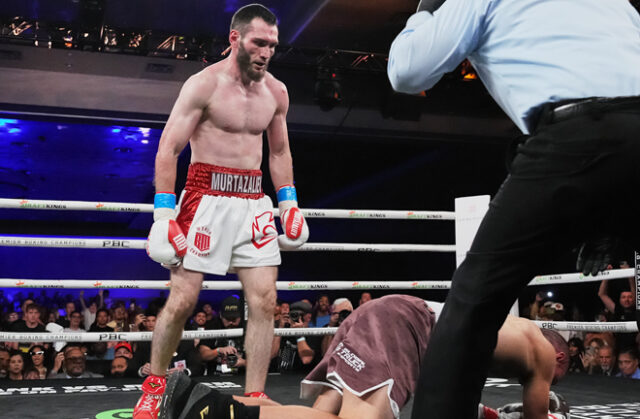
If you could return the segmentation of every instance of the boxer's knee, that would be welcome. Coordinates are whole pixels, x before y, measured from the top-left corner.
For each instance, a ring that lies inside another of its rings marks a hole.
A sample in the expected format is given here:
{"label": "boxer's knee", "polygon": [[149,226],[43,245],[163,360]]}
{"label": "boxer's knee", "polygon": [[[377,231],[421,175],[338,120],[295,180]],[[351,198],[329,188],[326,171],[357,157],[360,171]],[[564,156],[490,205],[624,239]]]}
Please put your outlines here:
{"label": "boxer's knee", "polygon": [[245,293],[245,296],[250,312],[256,312],[262,315],[273,316],[276,304],[276,293],[275,286],[271,287],[263,287],[259,292]]}

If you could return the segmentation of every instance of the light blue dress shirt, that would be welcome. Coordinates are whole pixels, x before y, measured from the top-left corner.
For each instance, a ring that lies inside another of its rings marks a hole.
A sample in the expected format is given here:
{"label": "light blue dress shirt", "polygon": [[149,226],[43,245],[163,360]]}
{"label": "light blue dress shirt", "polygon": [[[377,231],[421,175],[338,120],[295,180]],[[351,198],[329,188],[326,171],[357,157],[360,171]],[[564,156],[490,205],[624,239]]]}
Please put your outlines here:
{"label": "light blue dress shirt", "polygon": [[407,93],[416,93],[430,88],[447,72],[453,71],[461,61],[468,58],[492,96],[511,119],[525,133],[529,133],[531,118],[542,103],[597,96],[608,97],[640,95],[640,16],[627,0],[448,0],[433,14],[423,11],[410,16],[405,28],[394,40],[389,54],[388,75],[394,90]]}

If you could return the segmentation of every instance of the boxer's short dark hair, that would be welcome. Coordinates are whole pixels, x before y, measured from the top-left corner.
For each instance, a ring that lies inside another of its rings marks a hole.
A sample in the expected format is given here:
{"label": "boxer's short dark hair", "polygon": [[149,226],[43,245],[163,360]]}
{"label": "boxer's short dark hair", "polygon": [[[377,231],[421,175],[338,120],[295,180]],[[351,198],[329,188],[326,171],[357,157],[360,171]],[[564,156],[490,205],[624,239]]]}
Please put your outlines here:
{"label": "boxer's short dark hair", "polygon": [[557,353],[564,353],[565,357],[560,363],[566,374],[567,368],[568,370],[570,360],[569,349],[568,343],[564,339],[560,334],[554,331],[547,329],[540,329],[543,335],[552,345]]}
{"label": "boxer's short dark hair", "polygon": [[230,30],[237,30],[242,34],[246,33],[246,29],[253,19],[258,18],[262,19],[263,21],[272,26],[278,24],[276,16],[266,7],[260,4],[254,3],[245,6],[237,10],[233,16],[231,22]]}

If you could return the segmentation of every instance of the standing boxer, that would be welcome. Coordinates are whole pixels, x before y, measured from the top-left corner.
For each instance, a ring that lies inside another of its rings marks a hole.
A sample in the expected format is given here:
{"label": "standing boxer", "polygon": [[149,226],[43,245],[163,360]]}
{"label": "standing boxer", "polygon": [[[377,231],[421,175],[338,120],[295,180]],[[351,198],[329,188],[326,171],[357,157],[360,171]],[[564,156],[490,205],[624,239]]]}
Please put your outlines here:
{"label": "standing boxer", "polygon": [[[275,308],[277,267],[280,263],[279,247],[292,248],[302,245],[308,238],[308,228],[298,207],[286,123],[289,102],[286,87],[266,71],[278,43],[277,18],[263,5],[251,4],[240,9],[233,15],[229,39],[232,51],[229,57],[207,68],[186,81],[175,104],[161,138],[156,158],[154,223],[149,236],[147,249],[151,259],[171,268],[171,293],[154,329],[151,359],[151,374],[142,385],[143,394],[134,410],[134,419],[156,418],[166,382],[165,375],[172,355],[177,346],[186,320],[194,308],[205,273],[223,275],[231,269],[238,273],[249,308],[249,314],[245,346],[247,354],[246,393],[254,397],[267,397],[263,394],[271,346],[263,343],[273,340],[273,313]],[[261,186],[262,134],[267,130],[270,172],[279,202],[280,220],[285,234],[278,238],[271,200],[263,194]],[[188,143],[191,147],[191,163],[176,218],[174,189],[178,156]]]}
{"label": "standing boxer", "polygon": [[[442,317],[434,332],[424,360],[412,418],[474,418],[499,330],[514,300],[534,275],[550,273],[553,256],[610,234],[629,234],[636,244],[640,235],[628,227],[636,225],[632,216],[640,210],[636,189],[640,184],[637,161],[640,157],[640,72],[632,70],[640,67],[640,16],[627,0],[423,0],[393,43],[389,54],[388,75],[395,90],[412,94],[431,88],[445,73],[451,71],[467,57],[494,99],[528,138],[519,145],[510,166],[510,174],[494,197],[464,262],[457,269]],[[602,246],[586,246],[587,250],[602,252]]]}

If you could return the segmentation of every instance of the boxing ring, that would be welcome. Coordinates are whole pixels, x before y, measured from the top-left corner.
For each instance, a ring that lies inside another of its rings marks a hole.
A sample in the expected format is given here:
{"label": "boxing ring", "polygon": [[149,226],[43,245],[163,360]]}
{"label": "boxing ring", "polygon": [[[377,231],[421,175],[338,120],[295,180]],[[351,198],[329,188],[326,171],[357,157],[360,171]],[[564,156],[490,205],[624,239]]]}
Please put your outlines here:
{"label": "boxing ring", "polygon": [[[131,418],[132,408],[140,394],[141,379],[108,379],[9,381],[0,381],[0,397],[3,415],[39,418]],[[455,252],[459,263],[463,260],[488,204],[488,196],[456,199],[456,212],[436,211],[330,210],[322,209],[302,209],[306,218],[385,219],[422,221],[451,220],[456,223],[456,245],[415,244],[307,243],[295,251],[370,252]],[[576,374],[568,376],[552,388],[565,396],[571,407],[572,418],[640,418],[640,381]],[[276,283],[277,291],[322,290],[441,290],[450,288],[451,281],[280,281]],[[0,246],[144,250],[146,239],[17,236],[0,236]],[[119,289],[170,289],[170,281],[133,281],[117,280],[0,278],[0,288]],[[0,209],[75,210],[114,212],[153,212],[153,205],[103,202],[0,199]],[[18,333],[0,332],[0,341],[41,342],[59,342],[150,341],[152,332],[66,333]],[[532,279],[528,286],[571,284],[634,277],[640,283],[640,258],[636,256],[636,268],[611,270],[587,277],[577,273],[539,276]],[[536,321],[538,327],[562,331],[633,333],[639,331],[636,322],[576,322]],[[304,373],[269,375],[266,392],[275,400],[284,404],[312,404],[298,399],[299,385]],[[521,400],[521,387],[514,379],[488,378],[482,400],[484,404],[494,407]],[[243,376],[206,376],[195,379],[215,388],[234,394],[242,394]],[[183,339],[217,338],[243,336],[243,329],[184,331]],[[275,335],[290,336],[334,334],[337,328],[275,329]],[[203,281],[203,290],[242,290],[239,281]],[[410,418],[411,403],[402,410],[401,418]],[[640,309],[640,293],[635,302]]]}

